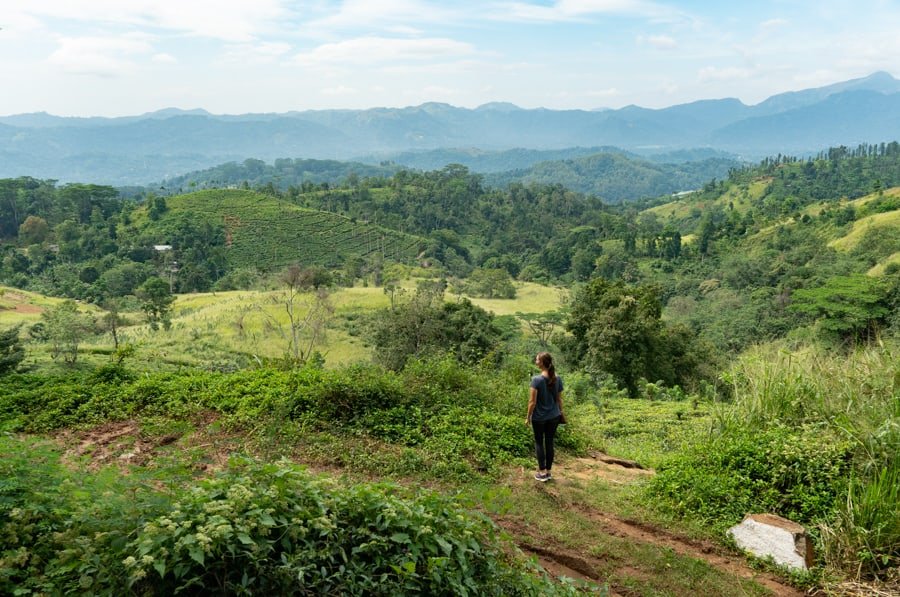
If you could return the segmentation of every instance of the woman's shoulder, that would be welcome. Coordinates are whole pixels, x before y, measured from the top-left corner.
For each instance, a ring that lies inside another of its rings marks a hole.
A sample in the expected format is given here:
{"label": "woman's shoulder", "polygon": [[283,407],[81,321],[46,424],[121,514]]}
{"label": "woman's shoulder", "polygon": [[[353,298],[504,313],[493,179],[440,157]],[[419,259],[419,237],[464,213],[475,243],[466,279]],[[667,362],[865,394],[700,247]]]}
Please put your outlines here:
{"label": "woman's shoulder", "polygon": [[544,378],[542,374],[534,375],[531,379],[531,385],[534,387],[541,383]]}

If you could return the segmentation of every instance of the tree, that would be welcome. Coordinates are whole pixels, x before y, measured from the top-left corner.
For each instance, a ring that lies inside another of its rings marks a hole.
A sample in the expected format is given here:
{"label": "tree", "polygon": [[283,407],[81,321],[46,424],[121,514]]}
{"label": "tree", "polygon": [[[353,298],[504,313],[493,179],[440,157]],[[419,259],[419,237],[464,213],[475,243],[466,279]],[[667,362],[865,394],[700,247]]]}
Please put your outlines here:
{"label": "tree", "polygon": [[550,336],[557,327],[562,323],[563,317],[560,311],[551,311],[543,313],[528,313],[516,312],[516,317],[525,323],[536,337],[542,347],[547,348]]}
{"label": "tree", "polygon": [[283,272],[281,279],[286,288],[282,300],[289,319],[290,333],[290,350],[294,360],[298,362],[306,362],[325,339],[328,326],[334,314],[334,307],[330,300],[330,296],[326,288],[322,287],[304,295],[301,293],[305,284],[310,282],[309,269],[305,270],[297,265],[292,265]]}
{"label": "tree", "polygon": [[167,331],[171,325],[170,316],[171,305],[175,297],[171,294],[169,284],[165,281],[158,277],[150,277],[135,290],[135,294],[141,302],[141,308],[145,313],[152,330],[158,330],[160,322]]}
{"label": "tree", "polygon": [[633,396],[638,394],[638,383],[641,378],[667,383],[684,385],[691,382],[705,370],[701,365],[712,358],[686,328],[666,326],[661,320],[662,308],[657,287],[649,285],[629,287],[621,282],[610,282],[602,278],[596,278],[581,288],[574,297],[566,328],[572,335],[561,343],[567,358],[593,372],[609,374]]}
{"label": "tree", "polygon": [[114,344],[114,348],[118,351],[119,345],[118,329],[126,322],[119,314],[119,301],[115,299],[109,299],[104,305],[106,311],[101,318],[100,323],[100,329],[111,334]]}
{"label": "tree", "polygon": [[0,330],[0,375],[8,373],[14,372],[25,356],[25,351],[19,336],[21,326],[17,325],[5,330]]}
{"label": "tree", "polygon": [[884,323],[890,312],[888,305],[888,288],[884,282],[862,274],[850,276],[835,276],[818,288],[796,290],[791,297],[792,301],[789,309],[806,315],[817,320],[826,331],[845,341],[866,341],[874,339],[880,325]]}
{"label": "tree", "polygon": [[443,303],[443,288],[433,287],[419,289],[409,300],[396,304],[394,308],[381,311],[373,318],[371,331],[376,361],[393,370],[401,370],[409,359],[440,353],[450,353],[463,362],[471,362],[480,360],[496,347],[501,338],[501,332],[494,323],[493,315],[474,305],[467,298],[455,303]]}
{"label": "tree", "polygon": [[22,245],[40,244],[45,241],[49,233],[49,225],[45,219],[38,216],[29,215],[21,225],[18,231],[20,241]]}
{"label": "tree", "polygon": [[43,327],[43,335],[51,345],[51,356],[55,359],[61,356],[66,364],[72,365],[77,361],[78,346],[94,329],[94,322],[91,316],[80,313],[74,301],[68,300],[42,313]]}
{"label": "tree", "polygon": [[506,269],[498,268],[476,268],[471,274],[465,285],[466,292],[475,297],[492,298],[515,298],[516,294],[516,290],[513,285],[511,277]]}

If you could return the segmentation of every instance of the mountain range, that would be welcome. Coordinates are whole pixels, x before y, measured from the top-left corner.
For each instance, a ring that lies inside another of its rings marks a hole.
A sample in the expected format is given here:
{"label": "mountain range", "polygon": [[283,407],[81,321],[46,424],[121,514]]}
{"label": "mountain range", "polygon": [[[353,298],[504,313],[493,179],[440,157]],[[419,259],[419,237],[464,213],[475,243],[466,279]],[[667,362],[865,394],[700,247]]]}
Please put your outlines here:
{"label": "mountain range", "polygon": [[704,100],[658,109],[629,106],[611,111],[524,109],[509,103],[490,103],[471,109],[431,102],[414,107],[303,111],[274,114],[213,115],[203,110],[168,109],[136,116],[75,118],[36,113],[0,117],[0,177],[27,175],[64,181],[78,180],[122,185],[142,184],[231,161],[284,158],[349,159],[370,163],[389,161],[414,167],[446,153],[490,155],[519,148],[517,164],[496,164],[484,171],[525,168],[545,159],[543,151],[612,146],[645,156],[698,148],[751,160],[778,153],[801,155],[832,146],[889,141],[900,138],[900,81],[884,71],[866,77],[817,88],[780,94],[749,106],[734,98]]}

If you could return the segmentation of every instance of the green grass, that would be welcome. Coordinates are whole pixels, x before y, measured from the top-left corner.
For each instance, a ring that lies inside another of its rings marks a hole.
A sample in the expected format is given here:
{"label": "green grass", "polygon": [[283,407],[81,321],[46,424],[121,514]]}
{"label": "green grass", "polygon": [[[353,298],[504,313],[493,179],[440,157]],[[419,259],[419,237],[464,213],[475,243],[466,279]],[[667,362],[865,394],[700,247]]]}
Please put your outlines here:
{"label": "green grass", "polygon": [[579,424],[588,428],[595,443],[603,446],[608,454],[637,462],[649,468],[655,468],[667,459],[695,441],[701,433],[708,431],[712,420],[713,405],[708,402],[687,399],[682,401],[635,399],[613,397],[601,402],[599,408],[592,404],[579,407]]}
{"label": "green grass", "polygon": [[841,576],[872,578],[900,565],[900,512],[895,508],[900,467],[900,369],[896,346],[885,343],[843,355],[814,348],[792,353],[773,344],[747,352],[724,377],[732,383],[734,400],[716,408],[712,432],[699,444],[669,463],[654,480],[654,492],[679,512],[706,519],[719,528],[735,523],[749,511],[770,511],[798,521],[813,530],[823,561]]}
{"label": "green grass", "polygon": [[401,262],[412,262],[423,247],[423,241],[418,237],[353,220],[336,214],[304,208],[251,191],[237,190],[206,190],[167,199],[168,210],[158,223],[149,223],[150,230],[157,229],[164,238],[166,227],[179,217],[204,220],[216,226],[224,225],[226,237],[227,259],[232,267],[253,267],[263,269],[274,269],[294,263],[305,265],[337,266],[355,258],[378,257]]}
{"label": "green grass", "polygon": [[684,219],[690,216],[692,211],[696,209],[704,210],[714,206],[721,206],[727,208],[731,205],[741,214],[745,213],[752,208],[754,202],[761,197],[770,182],[766,180],[758,180],[751,183],[746,190],[733,185],[721,196],[711,201],[696,201],[689,198],[677,200],[645,210],[641,213],[653,214],[662,219]]}
{"label": "green grass", "polygon": [[828,243],[828,245],[838,250],[849,251],[859,244],[865,234],[872,230],[884,230],[888,231],[892,234],[900,235],[900,210],[896,210],[883,213],[874,214],[855,221],[850,231],[844,236]]}
{"label": "green grass", "polygon": [[[40,315],[46,309],[59,304],[65,300],[46,296],[41,294],[4,286],[0,286],[0,325],[4,326],[22,324],[32,324],[40,321]],[[82,305],[80,310],[96,311],[96,308],[89,305]]]}
{"label": "green grass", "polygon": [[[178,295],[172,306],[171,329],[153,331],[147,325],[141,312],[123,313],[130,323],[119,330],[120,343],[133,345],[136,351],[134,362],[142,367],[153,370],[184,366],[236,368],[251,365],[261,359],[282,357],[289,351],[289,322],[284,303],[284,293],[280,290],[253,291],[241,290]],[[325,338],[318,349],[324,356],[328,367],[371,361],[372,353],[365,340],[364,320],[377,310],[389,307],[390,299],[381,287],[358,287],[334,289],[330,298],[335,309],[334,318]],[[543,312],[556,310],[561,306],[564,293],[562,289],[531,283],[518,283],[515,299],[489,299],[471,298],[472,302],[498,315],[510,315],[520,312]],[[62,300],[14,289],[4,289],[0,304],[3,325],[20,323],[31,324],[38,322],[42,310]],[[79,360],[85,365],[99,365],[109,361],[113,349],[111,336],[106,334],[85,339],[80,347]],[[30,344],[26,364],[56,368],[45,345]],[[298,314],[301,318],[306,312],[304,305],[311,295],[302,293],[297,300]],[[417,280],[409,279],[400,283],[408,292],[414,292]],[[102,313],[98,308],[85,304],[81,309],[91,311],[97,318]],[[457,300],[448,294],[447,301]]]}
{"label": "green grass", "polygon": [[886,258],[868,270],[866,273],[870,276],[876,277],[884,275],[887,267],[892,264],[900,264],[900,252],[896,252]]}

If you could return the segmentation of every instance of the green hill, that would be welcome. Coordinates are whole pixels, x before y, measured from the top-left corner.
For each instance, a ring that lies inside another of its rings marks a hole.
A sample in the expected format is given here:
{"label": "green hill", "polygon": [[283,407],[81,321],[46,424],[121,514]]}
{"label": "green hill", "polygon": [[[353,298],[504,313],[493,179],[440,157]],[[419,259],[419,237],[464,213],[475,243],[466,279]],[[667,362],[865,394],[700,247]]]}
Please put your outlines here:
{"label": "green hill", "polygon": [[341,267],[350,260],[376,258],[405,262],[411,262],[423,248],[423,241],[419,237],[390,230],[332,213],[304,208],[256,192],[243,190],[206,190],[167,199],[168,210],[158,222],[150,223],[149,228],[159,230],[162,242],[172,227],[185,217],[205,222],[222,229],[228,264],[233,267],[255,267],[261,269],[273,269],[293,263],[331,267]]}

